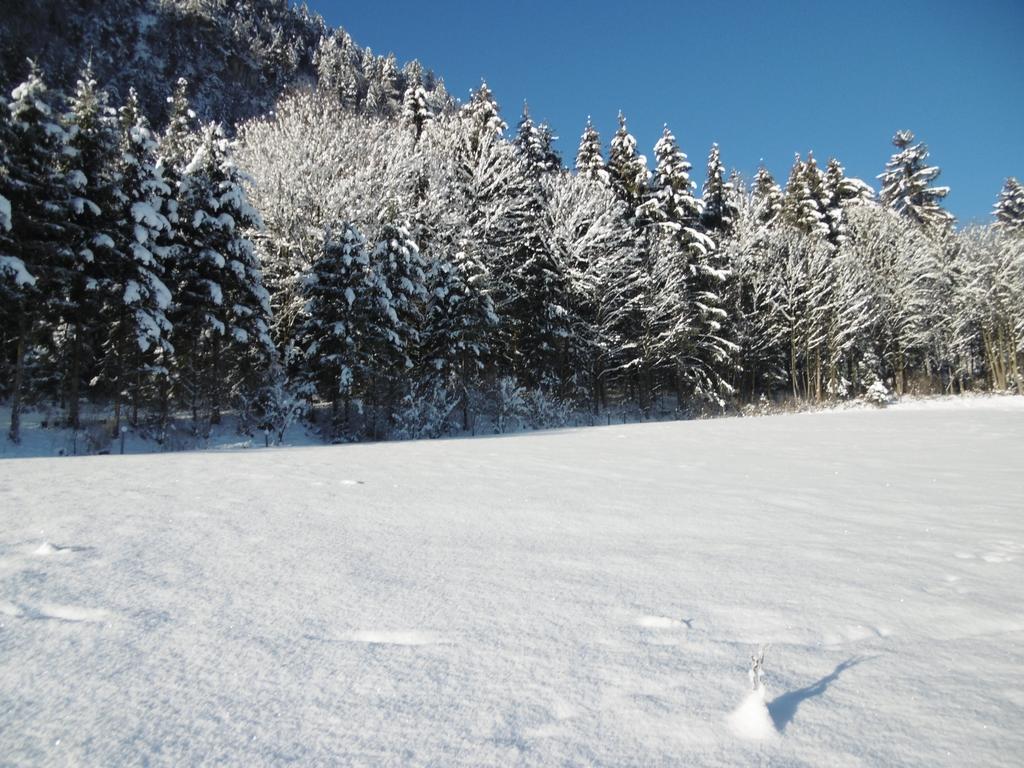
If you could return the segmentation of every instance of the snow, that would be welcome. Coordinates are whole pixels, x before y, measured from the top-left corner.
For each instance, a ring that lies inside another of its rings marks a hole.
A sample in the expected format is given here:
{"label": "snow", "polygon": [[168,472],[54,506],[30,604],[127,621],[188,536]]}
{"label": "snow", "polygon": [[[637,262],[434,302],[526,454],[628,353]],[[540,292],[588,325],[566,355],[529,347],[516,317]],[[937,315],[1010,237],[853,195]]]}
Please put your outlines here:
{"label": "snow", "polygon": [[[929,401],[926,406],[564,430],[490,438],[260,450],[0,461],[0,753],[9,764],[122,764],[631,765],[790,765],[1013,766],[1024,748],[1024,610],[1020,587],[1024,574],[1024,397]],[[749,657],[765,644],[764,690],[750,694]]]}
{"label": "snow", "polygon": [[0,195],[0,231],[6,231],[11,229],[12,221],[12,214],[10,202],[2,195]]}
{"label": "snow", "polygon": [[0,275],[12,280],[16,286],[35,285],[36,279],[27,269],[24,261],[17,257],[4,255],[0,255]]}

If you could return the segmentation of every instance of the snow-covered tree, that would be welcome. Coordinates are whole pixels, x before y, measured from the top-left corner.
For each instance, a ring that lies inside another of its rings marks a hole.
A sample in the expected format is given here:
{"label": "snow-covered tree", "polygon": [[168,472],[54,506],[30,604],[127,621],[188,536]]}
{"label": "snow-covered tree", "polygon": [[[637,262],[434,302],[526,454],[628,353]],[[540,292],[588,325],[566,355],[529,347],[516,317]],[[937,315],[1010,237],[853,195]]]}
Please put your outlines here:
{"label": "snow-covered tree", "polygon": [[798,153],[795,158],[785,190],[783,214],[787,222],[805,234],[816,237],[827,238],[830,232],[827,215],[827,200],[824,175],[818,167],[812,153],[808,153],[808,158],[805,162]]}
{"label": "snow-covered tree", "polygon": [[275,352],[269,333],[270,301],[263,284],[260,265],[247,232],[262,228],[261,218],[249,202],[243,186],[245,177],[235,164],[232,148],[221,127],[212,123],[203,129],[198,149],[183,171],[179,194],[181,245],[176,248],[172,264],[172,293],[175,299],[169,314],[174,331],[172,339],[176,353],[184,368],[178,383],[185,401],[190,404],[195,419],[201,403],[207,403],[212,423],[218,421],[227,395],[253,389],[260,373],[269,367]]}
{"label": "snow-covered tree", "polygon": [[845,209],[852,205],[861,204],[871,201],[874,195],[872,188],[860,179],[846,176],[843,167],[836,158],[830,158],[825,172],[823,193],[825,201],[825,222],[829,229],[827,237],[833,248],[839,248],[847,238],[847,231],[845,217]]}
{"label": "snow-covered tree", "polygon": [[416,83],[407,88],[403,101],[402,121],[412,129],[416,139],[419,140],[423,132],[434,120],[434,114],[430,106],[427,94],[422,85]]}
{"label": "snow-covered tree", "polygon": [[907,372],[922,363],[926,357],[934,324],[929,318],[937,302],[934,287],[938,272],[939,248],[914,222],[890,209],[876,206],[860,206],[848,210],[849,237],[842,250],[853,269],[858,269],[867,292],[869,312],[866,328],[858,344],[876,370],[864,372],[890,381],[898,394],[903,394],[907,385]]}
{"label": "snow-covered tree", "polygon": [[472,132],[478,139],[486,134],[500,137],[504,135],[507,125],[500,115],[500,109],[493,94],[485,82],[481,82],[480,87],[472,93],[470,100],[462,107],[461,116],[470,123]]}
{"label": "snow-covered tree", "polygon": [[576,171],[580,176],[591,180],[609,183],[609,175],[603,159],[600,137],[589,116],[580,141],[575,163]]}
{"label": "snow-covered tree", "polygon": [[[367,243],[361,234],[352,224],[329,229],[325,234],[322,250],[302,282],[303,312],[295,332],[295,343],[298,353],[295,361],[296,375],[306,386],[307,392],[331,403],[332,413],[331,429],[335,433],[349,425],[351,400],[364,390],[372,373],[372,364],[374,320],[380,309],[374,288]],[[338,411],[343,402],[343,412]]]}
{"label": "snow-covered tree", "polygon": [[171,226],[164,213],[170,190],[161,177],[155,158],[156,142],[145,116],[141,113],[135,91],[131,89],[125,104],[119,111],[120,130],[119,157],[117,163],[118,187],[113,210],[111,234],[113,246],[97,253],[97,291],[100,298],[100,318],[103,330],[96,382],[106,384],[114,400],[113,428],[116,433],[120,425],[122,404],[127,397],[132,406],[132,421],[137,421],[140,399],[148,379],[167,376],[172,349],[169,342],[170,326],[165,314],[170,305],[171,295],[162,278],[164,271],[165,242]]}
{"label": "snow-covered tree", "polygon": [[68,148],[67,168],[76,193],[71,200],[78,232],[73,262],[67,265],[70,278],[67,292],[62,298],[60,314],[68,329],[67,348],[62,356],[68,361],[63,376],[67,391],[69,425],[77,429],[80,422],[80,385],[87,375],[91,379],[93,360],[98,356],[102,333],[99,325],[103,296],[99,289],[108,266],[119,259],[115,235],[120,180],[116,167],[118,156],[118,129],[115,111],[109,106],[107,93],[99,87],[88,65],[81,74],[70,102],[67,116]]}
{"label": "snow-covered tree", "polygon": [[686,155],[680,148],[669,128],[665,126],[661,137],[654,147],[656,165],[651,182],[648,200],[645,206],[645,217],[654,223],[693,227],[698,226],[702,211],[700,202],[694,195],[695,184],[690,177],[691,166]]}
{"label": "snow-covered tree", "polygon": [[491,344],[494,330],[500,323],[488,285],[489,275],[483,263],[471,252],[459,251],[448,260],[437,260],[432,264],[428,278],[429,293],[422,344],[422,354],[427,378],[436,377],[440,384],[457,397],[462,416],[462,427],[467,430],[471,427],[471,395],[473,388],[479,385],[493,355]]}
{"label": "snow-covered tree", "polygon": [[994,210],[994,215],[999,226],[1008,232],[1024,234],[1024,186],[1015,177],[1008,177],[997,200]]}
{"label": "snow-covered tree", "polygon": [[765,167],[761,166],[756,173],[752,193],[752,199],[756,210],[757,220],[761,225],[768,226],[774,223],[783,212],[784,198],[781,189],[771,174]]}
{"label": "snow-covered tree", "polygon": [[725,179],[725,169],[721,159],[718,144],[714,143],[709,153],[706,178],[702,189],[703,223],[705,229],[713,234],[725,235],[729,233],[736,214],[736,204],[731,186]]}
{"label": "snow-covered tree", "polygon": [[531,176],[538,179],[545,174],[558,171],[561,167],[561,161],[553,146],[554,137],[548,127],[543,123],[539,125],[535,124],[530,116],[528,106],[524,104],[523,114],[517,129],[513,144]]}
{"label": "snow-covered tree", "polygon": [[618,128],[611,141],[607,168],[612,188],[634,218],[642,214],[641,208],[646,197],[649,175],[646,158],[638,152],[636,140],[628,130],[625,116],[620,112],[618,118]]}
{"label": "snow-covered tree", "polygon": [[977,338],[981,357],[978,367],[987,374],[988,384],[994,390],[1005,390],[1012,387],[1024,395],[1024,239],[1016,232],[1001,226],[976,226],[956,234],[957,259],[960,267],[960,279],[954,287],[954,302],[959,310],[959,330]]}
{"label": "snow-covered tree", "polygon": [[0,118],[5,167],[0,179],[0,192],[7,203],[4,207],[5,219],[9,219],[9,235],[0,232],[0,317],[3,321],[3,341],[13,347],[12,373],[9,388],[11,415],[9,435],[16,443],[20,438],[20,419],[23,397],[31,382],[27,382],[26,357],[34,340],[41,337],[49,344],[60,317],[62,297],[68,289],[73,252],[70,247],[75,231],[71,218],[71,183],[61,165],[66,149],[66,135],[57,118],[51,96],[39,72],[33,67],[27,79],[13,90],[11,103],[2,105],[5,116],[9,112],[9,122]]}
{"label": "snow-covered tree", "polygon": [[914,143],[915,139],[913,132],[902,130],[893,135],[892,143],[898,150],[887,163],[884,172],[878,176],[881,182],[880,200],[883,205],[908,218],[920,226],[931,229],[941,229],[951,226],[954,217],[941,207],[942,200],[949,194],[949,187],[930,185],[941,173],[939,166],[928,165],[929,151],[924,143]]}

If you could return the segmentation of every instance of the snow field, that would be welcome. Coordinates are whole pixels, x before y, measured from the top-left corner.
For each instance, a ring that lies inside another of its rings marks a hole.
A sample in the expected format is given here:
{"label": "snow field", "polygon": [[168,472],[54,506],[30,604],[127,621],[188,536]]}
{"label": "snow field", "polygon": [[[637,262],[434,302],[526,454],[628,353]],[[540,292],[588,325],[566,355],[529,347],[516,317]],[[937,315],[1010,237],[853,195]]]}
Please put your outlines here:
{"label": "snow field", "polygon": [[[1016,765],[1024,742],[1024,614],[1020,586],[1024,571],[1024,410],[1018,397],[971,405],[604,427],[483,439],[164,455],[0,461],[0,750],[9,765],[119,764],[572,765]],[[761,644],[767,644],[764,692],[751,694],[746,666]]]}

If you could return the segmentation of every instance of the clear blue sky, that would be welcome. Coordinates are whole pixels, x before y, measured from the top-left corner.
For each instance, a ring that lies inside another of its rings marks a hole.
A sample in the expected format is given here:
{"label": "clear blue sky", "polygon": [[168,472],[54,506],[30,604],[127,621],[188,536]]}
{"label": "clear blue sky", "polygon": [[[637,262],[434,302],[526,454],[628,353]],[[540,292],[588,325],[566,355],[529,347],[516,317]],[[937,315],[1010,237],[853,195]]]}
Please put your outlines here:
{"label": "clear blue sky", "polygon": [[415,58],[444,78],[449,90],[462,100],[484,77],[500,102],[506,121],[514,128],[526,98],[535,117],[548,120],[560,137],[559,147],[570,166],[586,117],[591,114],[606,143],[612,135],[620,108],[648,158],[665,122],[669,124],[693,164],[698,185],[702,182],[708,147],[717,140],[725,162],[749,178],[762,160],[783,184],[795,152],[813,150],[822,163],[835,154],[851,174],[875,182],[891,151],[890,138],[896,129],[910,128],[930,146],[933,161],[944,169],[939,181],[953,188],[947,206],[962,222],[987,217],[1006,176],[1024,176],[1024,0],[851,0],[847,2],[799,0],[710,2],[593,0],[522,0],[500,3],[466,0],[402,0],[370,1],[309,0],[310,7],[377,53],[394,52],[402,62]]}

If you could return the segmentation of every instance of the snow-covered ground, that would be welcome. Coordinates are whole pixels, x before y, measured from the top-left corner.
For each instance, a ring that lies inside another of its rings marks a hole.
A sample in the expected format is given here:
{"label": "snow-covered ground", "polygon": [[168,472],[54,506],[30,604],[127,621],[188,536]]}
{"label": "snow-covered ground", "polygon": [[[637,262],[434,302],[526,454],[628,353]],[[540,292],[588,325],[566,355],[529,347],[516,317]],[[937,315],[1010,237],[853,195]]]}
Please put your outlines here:
{"label": "snow-covered ground", "polygon": [[[247,451],[0,461],[0,764],[24,765],[640,765],[1017,766],[1024,746],[1024,399],[992,398],[883,410],[590,428],[493,438]],[[764,694],[750,696],[747,665],[760,644],[767,644]]]}

